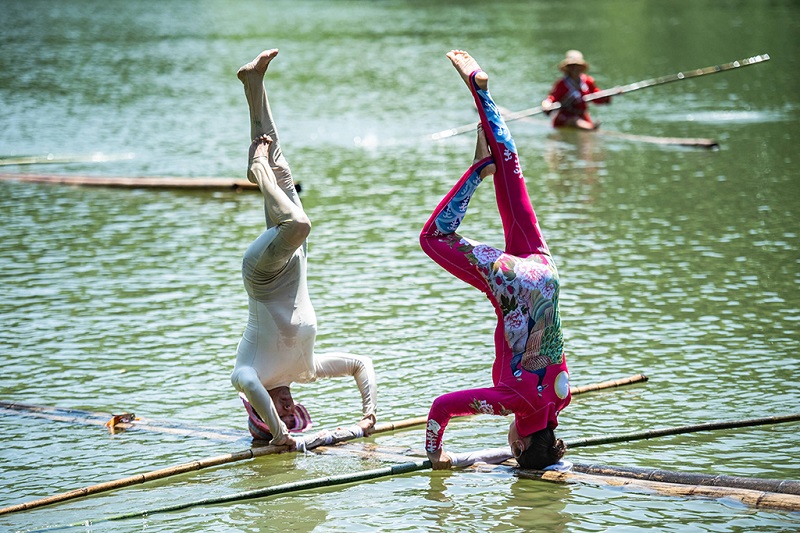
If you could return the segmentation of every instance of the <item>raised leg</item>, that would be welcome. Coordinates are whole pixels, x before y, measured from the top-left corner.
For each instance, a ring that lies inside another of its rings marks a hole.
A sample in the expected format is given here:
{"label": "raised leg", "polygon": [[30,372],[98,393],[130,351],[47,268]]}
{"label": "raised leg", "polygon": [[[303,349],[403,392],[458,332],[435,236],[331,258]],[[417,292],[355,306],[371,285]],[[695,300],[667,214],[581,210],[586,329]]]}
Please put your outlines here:
{"label": "raised leg", "polygon": [[[272,139],[267,156],[267,163],[271,169],[277,184],[295,205],[301,206],[300,200],[296,190],[289,166],[282,152],[276,128],[268,100],[264,82],[264,77],[271,62],[278,54],[278,49],[270,49],[262,52],[252,61],[241,67],[237,72],[237,76],[243,85],[250,112],[250,138],[254,140],[260,137],[268,136]],[[253,160],[254,154],[252,145],[249,157],[249,165]],[[254,178],[248,170],[248,180]]]}
{"label": "raised leg", "polygon": [[515,144],[503,119],[488,90],[488,76],[470,54],[461,50],[452,50],[447,56],[473,95],[496,167],[494,182],[498,207],[503,225],[506,244],[506,252],[516,256],[523,257],[536,253],[549,253],[541,232],[529,197],[520,165]]}

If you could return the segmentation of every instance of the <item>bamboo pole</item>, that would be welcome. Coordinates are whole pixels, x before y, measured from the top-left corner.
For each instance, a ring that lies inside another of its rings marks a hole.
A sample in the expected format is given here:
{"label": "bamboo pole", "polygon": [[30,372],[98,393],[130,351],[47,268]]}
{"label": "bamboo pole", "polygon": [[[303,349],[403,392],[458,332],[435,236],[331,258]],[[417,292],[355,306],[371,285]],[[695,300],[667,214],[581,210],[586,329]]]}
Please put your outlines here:
{"label": "bamboo pole", "polygon": [[619,467],[600,465],[573,464],[573,470],[580,473],[593,475],[623,477],[633,479],[666,483],[742,489],[764,492],[790,494],[800,496],[800,481],[758,478],[750,478],[734,476],[681,472],[649,468]]}
{"label": "bamboo pole", "polygon": [[611,380],[593,384],[577,387],[571,387],[570,391],[573,396],[585,393],[590,392],[623,386],[646,382],[649,378],[644,374],[638,374],[615,380]]}
{"label": "bamboo pole", "polygon": [[[115,421],[110,425],[111,420],[117,416],[110,413],[27,404],[0,400],[0,408],[12,412],[53,421],[109,427],[112,432],[116,430],[142,430],[222,441],[234,441],[249,437],[248,433],[241,431],[201,427],[190,427],[185,424],[169,422],[158,422],[131,415],[130,421]],[[571,387],[570,391],[573,396],[591,392],[646,382],[649,378],[642,373],[627,377],[578,387]],[[425,424],[426,417],[418,417],[392,423],[380,423],[375,427],[385,431],[393,431],[385,428],[391,426],[396,429]]]}
{"label": "bamboo pole", "polygon": [[[757,64],[770,60],[769,54],[761,54],[719,65],[715,65],[639,81],[590,94],[583,97],[586,102],[627,93],[645,88],[721,72]],[[473,123],[442,131],[428,136],[428,140],[438,140],[475,130],[475,124]],[[541,106],[520,111],[504,114],[503,119],[508,122],[546,112]],[[555,103],[549,111],[556,111],[561,107],[559,103]]]}
{"label": "bamboo pole", "polygon": [[695,147],[710,149],[719,148],[719,144],[716,140],[708,138],[692,138],[670,137],[665,137],[631,134],[603,129],[597,129],[591,133],[618,138],[631,141],[663,145]]}
{"label": "bamboo pole", "polygon": [[[592,465],[593,473],[516,470],[516,476],[525,479],[533,479],[557,483],[573,482],[602,483],[614,486],[624,486],[649,489],[669,496],[696,496],[715,499],[732,498],[754,507],[795,511],[800,510],[800,496],[793,493],[782,493],[726,486],[710,486],[698,484],[685,484],[674,481],[655,481],[626,476],[615,467]],[[152,509],[79,522],[65,527],[75,527],[104,522],[152,516],[159,513],[172,512],[202,506],[216,505],[347,484],[414,472],[431,468],[430,461],[420,460],[355,473],[330,476],[257,489],[214,498],[208,498]],[[680,477],[682,473],[674,472],[672,477]],[[665,471],[653,471],[662,476]]]}
{"label": "bamboo pole", "polygon": [[384,477],[404,474],[430,468],[432,464],[427,460],[399,464],[355,473],[337,475],[284,484],[212,498],[208,498],[149,510],[135,512],[71,524],[63,527],[81,527],[88,523],[94,524],[109,521],[117,521],[127,519],[150,516],[154,514],[176,511],[204,505],[215,505],[259,498],[301,491],[353,483]]}
{"label": "bamboo pole", "polygon": [[[211,467],[287,451],[287,446],[273,446],[269,445],[256,447],[241,451],[198,460],[122,478],[81,488],[32,501],[1,508],[0,515],[32,509],[147,482]],[[332,444],[356,438],[352,433],[345,429],[332,432],[322,432],[308,437],[305,443],[308,450],[318,446]],[[641,374],[625,378],[613,380],[574,389],[574,394],[580,394],[591,391],[622,386],[646,381],[647,377]],[[373,433],[389,432],[425,424],[428,417],[415,417],[394,422],[376,423]],[[14,404],[20,406],[25,404]]]}
{"label": "bamboo pole", "polygon": [[[188,462],[170,467],[147,472],[85,487],[32,501],[10,506],[0,509],[0,515],[23,511],[117,489],[207,468],[287,451],[288,446],[278,446],[269,445],[256,447],[241,451]],[[330,432],[323,432],[307,437],[305,446],[310,449],[323,444],[333,444],[357,438],[353,432],[345,428]],[[426,423],[426,417],[418,417],[398,421],[376,424],[374,433],[389,432]]]}
{"label": "bamboo pole", "polygon": [[141,189],[185,189],[208,190],[231,190],[235,191],[250,190],[258,190],[257,186],[247,180],[218,178],[209,177],[205,178],[153,177],[111,177],[89,176],[33,174],[6,174],[0,174],[0,181],[11,181],[33,183],[68,185],[77,186],[128,188]]}
{"label": "bamboo pole", "polygon": [[789,511],[800,511],[800,496],[793,494],[779,493],[721,486],[690,485],[614,476],[593,474],[549,471],[545,472],[529,471],[518,471],[517,476],[529,479],[538,479],[551,482],[568,482],[603,483],[614,486],[621,486],[647,489],[667,496],[698,497],[715,499],[726,498],[735,499],[746,505],[758,508],[765,508]]}
{"label": "bamboo pole", "polygon": [[154,432],[223,441],[234,441],[250,437],[249,433],[241,431],[199,427],[188,427],[183,424],[159,422],[159,423],[136,417],[131,414],[125,419],[130,421],[116,421],[117,416],[108,413],[34,405],[10,402],[0,401],[0,408],[12,412],[53,421],[87,425],[103,426],[108,428],[113,433],[119,430],[142,430]]}
{"label": "bamboo pole", "polygon": [[[597,129],[589,131],[578,131],[578,133],[585,133],[589,135],[599,135],[613,137],[635,142],[641,142],[662,145],[693,147],[697,147],[709,149],[719,148],[719,144],[716,140],[708,138],[691,138],[651,136],[625,133],[604,129]],[[546,121],[535,119],[528,117],[522,117],[526,122],[538,124],[549,127],[549,123]],[[506,116],[513,113],[509,109],[497,106],[503,116]]]}
{"label": "bamboo pole", "polygon": [[567,443],[567,448],[573,448],[631,441],[703,431],[726,429],[793,422],[800,420],[800,413],[788,415],[739,420],[713,422],[709,423],[665,428],[636,432],[579,439]]}
{"label": "bamboo pole", "polygon": [[[598,464],[577,464],[572,465],[572,472],[595,476],[629,478],[629,479],[663,483],[739,489],[800,496],[800,481],[792,480],[740,477],[736,476],[683,472],[641,467],[621,467]],[[345,444],[335,447],[321,447],[317,450],[331,455],[357,455],[365,458],[393,462],[405,462],[420,455],[419,451],[406,448],[369,444],[358,447],[354,444]],[[466,468],[478,471],[491,471],[497,469],[503,469],[523,477],[533,477],[544,471],[520,469],[508,451],[507,459],[500,464],[475,463]]]}

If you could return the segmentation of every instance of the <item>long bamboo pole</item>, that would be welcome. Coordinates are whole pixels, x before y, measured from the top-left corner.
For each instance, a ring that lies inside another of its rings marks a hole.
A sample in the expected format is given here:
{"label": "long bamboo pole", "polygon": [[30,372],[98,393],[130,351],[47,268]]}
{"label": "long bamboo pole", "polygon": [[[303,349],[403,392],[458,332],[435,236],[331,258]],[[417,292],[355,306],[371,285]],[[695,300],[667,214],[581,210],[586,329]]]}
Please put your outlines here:
{"label": "long bamboo pole", "polygon": [[[645,468],[636,475],[628,475],[620,469],[608,466],[594,465],[587,467],[576,465],[578,473],[568,472],[517,470],[516,475],[521,478],[534,479],[557,483],[574,482],[602,483],[651,489],[660,493],[675,496],[697,496],[709,498],[727,498],[736,499],[750,506],[795,511],[800,510],[800,497],[796,492],[777,492],[763,489],[791,487],[792,491],[800,486],[800,482],[773,480],[751,480],[727,477],[728,481],[738,479],[745,488],[734,485],[710,486],[714,483],[698,483],[696,478],[684,478],[682,473],[661,471],[652,470],[648,475]],[[329,476],[257,489],[214,498],[206,498],[178,504],[75,523],[65,527],[73,527],[104,522],[144,517],[191,508],[229,503],[366,481],[383,477],[405,474],[431,468],[431,461],[419,460],[355,473]],[[663,478],[656,480],[648,478]]]}
{"label": "long bamboo pole", "polygon": [[[286,451],[288,447],[267,445],[232,453],[202,459],[97,484],[39,499],[10,506],[0,509],[0,515],[32,509],[74,499],[181,474],[206,468],[254,458]],[[643,373],[628,377],[585,386],[571,388],[571,393],[576,394],[644,382],[648,379]],[[355,436],[345,430],[334,432],[327,432],[326,437],[318,438],[319,434],[309,437],[306,442],[306,448],[311,449],[317,446],[336,443],[351,439]],[[377,423],[373,433],[389,432],[425,424],[428,417],[415,417],[393,422]],[[20,406],[25,404],[14,404]],[[30,411],[35,412],[37,408]]]}
{"label": "long bamboo pole", "polygon": [[517,475],[524,478],[535,479],[552,482],[568,482],[603,483],[614,486],[621,486],[651,490],[669,496],[698,497],[715,499],[726,498],[738,500],[744,504],[757,508],[765,508],[789,511],[800,511],[800,496],[794,494],[780,493],[723,486],[715,486],[697,485],[636,479],[614,475],[605,475],[568,472],[517,471]]}
{"label": "long bamboo pole", "polygon": [[659,437],[704,431],[726,429],[793,422],[800,420],[800,413],[788,415],[729,421],[720,421],[702,424],[672,427],[637,432],[578,439],[567,443],[567,448],[574,448],[647,439]]}
{"label": "long bamboo pole", "polygon": [[580,473],[596,475],[623,477],[634,479],[667,483],[745,489],[766,492],[790,494],[800,496],[800,481],[792,480],[770,479],[682,472],[649,468],[619,467],[600,465],[573,464],[573,470]]}
{"label": "long bamboo pole", "polygon": [[[644,80],[594,93],[583,97],[586,102],[627,93],[645,88],[683,80],[700,76],[722,72],[738,68],[762,63],[770,59],[769,54],[762,54],[719,65],[710,66]],[[441,131],[429,136],[429,140],[439,140],[475,130],[475,123]],[[516,112],[506,114],[502,117],[507,122],[539,114],[545,112],[541,106],[535,107]],[[550,111],[556,111],[561,107],[559,103],[555,103]]]}
{"label": "long bamboo pole", "polygon": [[144,511],[140,511],[71,524],[63,527],[79,527],[89,523],[93,524],[102,522],[113,521],[149,516],[155,514],[176,511],[204,505],[215,505],[266,497],[288,493],[359,482],[384,477],[405,474],[425,469],[432,468],[429,460],[404,463],[355,473],[336,475],[289,483],[247,491],[219,497],[203,499]]}
{"label": "long bamboo pole", "polygon": [[135,189],[183,189],[232,191],[257,190],[257,186],[246,180],[208,177],[204,178],[158,177],[111,177],[39,174],[18,174],[0,173],[0,181],[8,181],[94,187],[109,187]]}
{"label": "long bamboo pole", "polygon": [[[85,487],[32,501],[10,506],[0,509],[0,515],[36,508],[87,496],[177,475],[206,468],[278,453],[288,450],[288,446],[279,446],[267,445],[189,462],[170,467],[147,472]],[[346,429],[341,429],[334,432],[322,432],[307,438],[305,446],[309,449],[324,444],[333,444],[355,438],[354,433]],[[426,417],[419,417],[392,422],[376,424],[374,433],[389,432],[425,423]]]}
{"label": "long bamboo pole", "polygon": [[0,401],[0,415],[5,410],[9,414],[20,414],[52,421],[108,427],[112,432],[123,430],[142,430],[161,433],[223,441],[234,441],[250,437],[249,433],[242,431],[188,426],[184,424],[165,422],[155,422],[131,416],[122,419],[127,421],[118,421],[114,418],[118,416],[108,413],[25,404],[12,402]]}
{"label": "long bamboo pole", "polygon": [[649,378],[644,374],[640,374],[629,376],[629,377],[606,381],[598,383],[581,386],[573,387],[570,388],[571,395],[578,395],[590,392],[623,386],[646,382]]}
{"label": "long bamboo pole", "polygon": [[[4,409],[11,413],[21,413],[25,416],[30,416],[54,421],[88,425],[109,426],[109,421],[115,416],[110,413],[47,406],[43,406],[0,400],[0,415]],[[133,429],[225,441],[233,441],[248,437],[248,433],[241,431],[189,426],[185,424],[170,422],[158,422],[136,417],[128,421],[118,421],[113,423],[113,428],[117,430],[126,430]],[[585,393],[639,383],[646,382],[649,378],[643,374],[638,374],[627,377],[578,387],[571,387],[571,395],[579,395]],[[409,420],[415,421],[413,425],[421,425],[427,421],[424,417],[410,419],[396,423],[380,423],[380,427],[387,425],[402,423],[408,428]]]}

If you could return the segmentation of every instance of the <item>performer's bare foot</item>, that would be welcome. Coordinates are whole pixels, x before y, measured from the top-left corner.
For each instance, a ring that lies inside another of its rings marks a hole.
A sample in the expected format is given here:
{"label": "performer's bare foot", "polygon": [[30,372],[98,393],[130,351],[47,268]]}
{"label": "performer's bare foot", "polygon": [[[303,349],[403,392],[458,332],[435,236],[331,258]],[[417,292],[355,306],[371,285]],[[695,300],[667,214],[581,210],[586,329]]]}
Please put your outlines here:
{"label": "performer's bare foot", "polygon": [[269,157],[269,148],[273,141],[273,139],[268,135],[264,134],[257,137],[252,141],[249,151],[249,161],[259,157]]}
{"label": "performer's bare foot", "polygon": [[248,74],[252,75],[255,74],[263,78],[271,61],[276,57],[279,51],[278,49],[270,49],[262,52],[252,61],[242,66],[237,72],[237,76],[243,83]]}
{"label": "performer's bare foot", "polygon": [[475,82],[481,90],[486,90],[488,86],[488,75],[482,71],[476,60],[469,54],[465,51],[461,50],[452,50],[446,54],[467,85],[469,86],[470,82],[470,75],[477,70],[478,72],[475,77]]}
{"label": "performer's bare foot", "polygon": [[[485,133],[481,124],[478,124],[477,133],[477,137],[475,153],[475,157],[473,163],[476,164],[484,160],[492,155],[486,137]],[[480,178],[483,179],[489,175],[493,175],[496,171],[496,166],[494,162],[492,162],[481,169]]]}

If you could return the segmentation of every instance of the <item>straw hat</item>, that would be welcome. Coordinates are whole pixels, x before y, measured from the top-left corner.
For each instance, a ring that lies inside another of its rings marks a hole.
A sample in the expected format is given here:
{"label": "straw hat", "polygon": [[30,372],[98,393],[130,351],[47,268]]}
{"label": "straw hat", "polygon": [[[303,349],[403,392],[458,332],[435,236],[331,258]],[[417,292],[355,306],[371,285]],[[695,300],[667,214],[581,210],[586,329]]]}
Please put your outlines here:
{"label": "straw hat", "polygon": [[579,65],[583,66],[585,70],[588,70],[589,66],[588,62],[586,62],[581,52],[577,50],[568,50],[565,55],[565,58],[559,63],[558,67],[561,71],[565,71],[566,67],[569,65]]}

